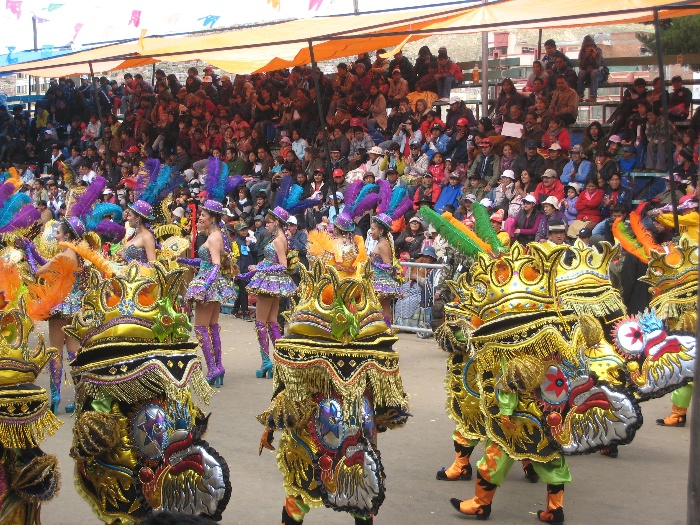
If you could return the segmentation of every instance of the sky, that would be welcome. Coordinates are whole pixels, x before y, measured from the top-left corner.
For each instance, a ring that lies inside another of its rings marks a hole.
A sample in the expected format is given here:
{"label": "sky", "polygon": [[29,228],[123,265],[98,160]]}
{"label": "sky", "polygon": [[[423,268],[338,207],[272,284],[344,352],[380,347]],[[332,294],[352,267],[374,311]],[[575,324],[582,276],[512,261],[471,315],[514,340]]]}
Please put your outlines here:
{"label": "sky", "polygon": [[197,31],[283,19],[333,15],[353,12],[356,1],[360,12],[403,7],[418,7],[451,3],[455,0],[382,0],[380,4],[375,0],[230,0],[226,2],[219,0],[119,0],[112,2],[92,2],[84,0],[0,0],[0,54],[5,54],[7,47],[19,51],[33,48],[32,19],[37,19],[37,43],[39,50],[44,46],[61,46],[73,43],[74,50],[85,44],[140,37],[143,30],[147,36]]}

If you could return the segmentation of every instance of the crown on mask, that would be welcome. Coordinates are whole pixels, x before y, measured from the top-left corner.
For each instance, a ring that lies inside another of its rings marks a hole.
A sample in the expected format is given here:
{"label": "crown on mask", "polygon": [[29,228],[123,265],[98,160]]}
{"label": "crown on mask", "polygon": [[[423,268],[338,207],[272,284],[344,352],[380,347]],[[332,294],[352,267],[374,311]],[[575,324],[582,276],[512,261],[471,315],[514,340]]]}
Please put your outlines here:
{"label": "crown on mask", "polygon": [[601,251],[584,243],[579,239],[568,250],[574,255],[569,262],[564,256],[560,259],[555,280],[557,293],[566,308],[570,308],[581,314],[586,313],[600,316],[615,312],[625,313],[625,308],[619,293],[612,285],[610,279],[610,263],[620,256],[620,244],[613,246],[606,242],[598,243]]}
{"label": "crown on mask", "polygon": [[686,235],[683,235],[677,244],[668,246],[668,251],[651,251],[647,271],[640,280],[651,285],[650,290],[652,297],[649,306],[654,307],[662,318],[677,317],[684,311],[696,309],[698,285],[698,243]]}
{"label": "crown on mask", "polygon": [[[345,343],[366,338],[384,333],[387,328],[379,301],[371,282],[371,269],[368,262],[361,263],[355,278],[351,277],[342,278],[334,267],[325,265],[320,261],[316,261],[310,270],[301,269],[301,280],[298,290],[299,301],[293,305],[289,321],[289,333],[332,340]],[[332,290],[331,295],[325,290]]]}
{"label": "crown on mask", "polygon": [[509,253],[495,258],[487,253],[480,253],[472,268],[471,302],[480,319],[486,324],[494,322],[504,317],[545,312],[559,308],[556,292],[555,279],[560,259],[568,247],[564,245],[559,246],[548,243],[531,243],[526,247],[514,242]]}

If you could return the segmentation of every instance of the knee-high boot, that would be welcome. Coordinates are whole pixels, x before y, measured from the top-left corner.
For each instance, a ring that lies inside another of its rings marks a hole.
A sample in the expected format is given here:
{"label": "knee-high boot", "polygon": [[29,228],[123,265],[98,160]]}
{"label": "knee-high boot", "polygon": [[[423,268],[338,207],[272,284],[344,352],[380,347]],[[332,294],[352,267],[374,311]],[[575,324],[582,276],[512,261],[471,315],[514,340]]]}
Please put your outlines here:
{"label": "knee-high boot", "polygon": [[298,525],[303,523],[304,516],[309,510],[309,506],[305,504],[302,498],[297,496],[288,496],[285,500],[285,504],[282,511],[282,525]]}
{"label": "knee-high boot", "polygon": [[269,330],[270,338],[273,344],[279,339],[282,337],[282,336],[279,324],[276,322],[269,322],[268,324],[269,326]]}
{"label": "knee-high boot", "polygon": [[261,368],[256,371],[256,377],[261,378],[267,377],[272,378],[272,363],[269,356],[269,343],[267,322],[255,321],[255,327],[259,343],[262,362]]}
{"label": "knee-high boot", "polygon": [[220,328],[219,324],[214,324],[209,326],[209,329],[212,342],[215,365],[220,382],[223,386],[223,381],[225,373],[225,369],[222,363],[222,352],[220,332]]}
{"label": "knee-high boot", "polygon": [[453,481],[460,480],[470,480],[472,477],[472,467],[470,464],[470,456],[474,448],[475,447],[461,444],[456,440],[454,439],[455,459],[452,465],[437,472],[436,479],[441,480]]}
{"label": "knee-high boot", "polygon": [[63,377],[63,357],[62,352],[56,352],[56,353],[49,362],[51,399],[51,409],[55,415],[57,414],[60,403],[61,393],[61,384]]}
{"label": "knee-high boot", "polygon": [[[65,406],[66,413],[73,413],[75,410],[75,385],[73,382],[73,401]],[[69,363],[75,359],[76,355],[75,353],[67,349],[66,351],[67,353]],[[71,377],[71,383],[73,380],[71,375]],[[62,351],[61,353],[61,360],[62,358]]]}
{"label": "knee-high boot", "polygon": [[214,383],[214,379],[217,375],[217,372],[214,359],[211,337],[209,333],[208,326],[195,326],[195,332],[199,341],[206,364],[207,370],[205,377],[210,384]]}
{"label": "knee-high boot", "polygon": [[543,511],[538,511],[538,517],[540,521],[555,525],[561,525],[564,521],[563,503],[564,497],[564,484],[553,485],[549,484],[547,486],[547,508]]}
{"label": "knee-high boot", "polygon": [[454,508],[463,514],[471,515],[475,516],[477,520],[485,520],[490,516],[491,510],[491,504],[498,486],[487,481],[482,477],[480,472],[477,471],[477,481],[475,487],[475,494],[474,498],[467,500],[460,500],[456,498],[452,498],[450,502]]}

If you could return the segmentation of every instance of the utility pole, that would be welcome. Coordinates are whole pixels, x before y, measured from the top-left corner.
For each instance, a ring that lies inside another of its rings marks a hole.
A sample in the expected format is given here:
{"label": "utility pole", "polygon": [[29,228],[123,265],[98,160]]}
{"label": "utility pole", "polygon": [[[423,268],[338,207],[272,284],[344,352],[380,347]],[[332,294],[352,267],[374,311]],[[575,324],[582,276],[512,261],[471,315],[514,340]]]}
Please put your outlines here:
{"label": "utility pole", "polygon": [[[488,117],[488,107],[489,95],[488,91],[489,87],[488,85],[489,81],[488,68],[488,32],[484,31],[482,34],[482,53],[481,98],[481,117]],[[484,5],[487,5],[487,0],[484,0]]]}
{"label": "utility pole", "polygon": [[[34,51],[38,51],[37,25],[36,16],[32,16],[33,33],[33,37]],[[36,95],[40,95],[39,77],[35,77],[35,91]],[[28,78],[28,95],[31,95],[31,82],[32,78],[31,75]],[[31,109],[29,102],[28,104],[28,109]]]}
{"label": "utility pole", "polygon": [[357,15],[359,14],[359,0],[353,0],[354,14]]}

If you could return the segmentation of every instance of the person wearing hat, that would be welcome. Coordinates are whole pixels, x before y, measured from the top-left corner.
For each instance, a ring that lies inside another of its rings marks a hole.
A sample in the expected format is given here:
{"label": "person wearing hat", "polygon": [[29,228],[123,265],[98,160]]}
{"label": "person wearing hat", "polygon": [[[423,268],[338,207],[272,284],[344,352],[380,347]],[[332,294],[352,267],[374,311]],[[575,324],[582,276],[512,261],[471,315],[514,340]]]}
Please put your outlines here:
{"label": "person wearing hat", "polygon": [[564,187],[566,195],[565,199],[561,202],[560,207],[564,212],[565,218],[569,224],[575,220],[577,220],[578,211],[576,207],[578,196],[582,188],[581,184],[577,182],[570,182]]}
{"label": "person wearing hat", "polygon": [[456,121],[455,126],[452,132],[452,136],[447,144],[445,155],[451,157],[454,165],[469,163],[469,154],[470,142],[469,125],[466,118],[461,118]]}
{"label": "person wearing hat", "polygon": [[511,244],[511,240],[510,236],[503,228],[503,223],[505,219],[505,213],[503,209],[497,209],[490,217],[490,222],[492,227],[496,233],[498,239],[505,248],[509,248]]}
{"label": "person wearing hat", "polygon": [[547,159],[546,157],[545,161],[545,166],[544,164],[545,171],[552,168],[556,173],[559,178],[563,172],[564,167],[568,164],[568,158],[562,155],[562,150],[559,144],[554,143],[549,147]]}
{"label": "person wearing hat", "polygon": [[583,183],[588,177],[592,166],[590,161],[587,160],[583,154],[583,150],[582,146],[577,144],[571,148],[570,153],[571,160],[563,167],[561,174],[560,181],[565,185],[571,182],[576,182]]}
{"label": "person wearing hat", "polygon": [[[75,279],[71,290],[62,302],[53,308],[48,322],[49,332],[49,344],[56,349],[61,359],[51,359],[49,363],[50,369],[51,405],[52,412],[57,415],[61,397],[61,386],[63,379],[63,349],[65,344],[67,351],[68,361],[74,360],[79,349],[79,341],[64,334],[63,328],[71,324],[74,316],[79,311],[82,298],[86,290],[87,282],[87,268],[83,266],[83,258],[79,256],[79,249],[64,247],[62,251],[47,261],[40,255],[31,241],[24,239],[22,242],[27,262],[31,273],[37,278],[46,273],[52,271],[54,266],[53,261],[59,257],[63,260],[68,259],[79,271],[75,273]],[[60,220],[55,236],[56,243],[70,243],[74,245],[81,241],[86,229],[82,221],[75,217]],[[68,414],[75,411],[75,403],[70,403],[64,408]]]}
{"label": "person wearing hat", "polygon": [[[255,236],[251,235],[249,227],[246,221],[242,219],[238,221],[235,228],[236,232],[233,241],[238,245],[239,257],[237,261],[238,267],[245,271],[256,264],[258,252],[258,244],[255,240]],[[248,294],[246,288],[248,281],[243,279],[239,275],[233,280],[238,292],[232,310],[232,314],[247,321],[252,321],[249,311],[248,304]]]}
{"label": "person wearing hat", "polygon": [[[698,212],[698,199],[696,195],[685,195],[679,199],[677,208],[678,214],[679,235],[687,234],[691,239],[697,239],[700,222]],[[653,211],[658,213],[656,216],[656,220],[667,228],[674,229],[674,214],[671,205],[667,205],[662,208]]]}
{"label": "person wearing hat", "polygon": [[475,223],[472,207],[473,203],[478,201],[475,195],[471,193],[466,193],[461,198],[459,202],[459,207],[454,211],[453,216],[458,220],[462,222],[469,227],[473,227]]}
{"label": "person wearing hat", "polygon": [[421,149],[422,152],[426,154],[428,158],[432,160],[433,155],[437,152],[439,152],[444,155],[446,154],[450,140],[450,136],[444,133],[444,128],[441,123],[435,122],[430,128],[429,133]]}
{"label": "person wearing hat", "polygon": [[538,153],[537,149],[539,145],[533,140],[527,140],[524,145],[524,151],[514,159],[511,165],[511,168],[517,176],[526,170],[527,170],[534,179],[539,181],[545,169],[545,160],[543,156]]}
{"label": "person wearing hat", "polygon": [[124,240],[121,247],[116,253],[117,258],[128,264],[133,261],[135,261],[144,266],[150,266],[150,263],[156,261],[156,243],[155,238],[149,227],[150,223],[156,219],[152,214],[152,206],[147,202],[142,200],[138,200],[132,204],[128,204],[124,216],[131,232]]}
{"label": "person wearing hat", "polygon": [[372,217],[369,233],[372,239],[376,243],[368,254],[373,272],[372,277],[372,283],[380,301],[383,310],[384,318],[388,328],[391,328],[392,320],[392,300],[400,298],[401,270],[397,263],[391,234],[393,219],[382,212]]}
{"label": "person wearing hat", "polygon": [[256,316],[255,327],[259,343],[262,362],[261,368],[256,371],[256,377],[261,378],[265,377],[272,378],[272,363],[270,359],[270,352],[269,341],[273,343],[282,336],[278,320],[280,298],[293,296],[297,286],[287,272],[287,263],[288,243],[284,229],[290,218],[289,212],[278,206],[267,213],[265,217],[265,227],[272,238],[262,249],[263,261],[256,265],[248,268],[249,272],[243,275],[242,279],[251,279],[247,289],[248,293],[257,295]]}
{"label": "person wearing hat", "polygon": [[421,150],[422,146],[422,142],[420,138],[412,138],[409,142],[409,154],[404,157],[405,165],[405,170],[417,175],[421,175],[428,171],[431,159]]}
{"label": "person wearing hat", "polygon": [[224,211],[221,203],[208,199],[201,207],[197,223],[197,231],[206,235],[206,240],[197,250],[198,259],[178,259],[179,263],[198,268],[198,272],[189,285],[185,295],[185,301],[194,301],[194,328],[207,366],[206,379],[217,387],[222,386],[225,372],[222,362],[222,352],[220,330],[218,322],[221,305],[227,303],[235,296],[235,292],[229,281],[220,270],[231,264],[227,254],[231,252],[230,239],[227,233],[221,231],[220,226]]}
{"label": "person wearing hat", "polygon": [[438,67],[435,77],[437,84],[439,101],[444,102],[449,102],[450,98],[450,94],[453,84],[464,81],[464,75],[459,65],[451,60],[448,55],[446,49],[441,48],[438,53],[437,63]]}
{"label": "person wearing hat", "polygon": [[539,229],[541,221],[545,219],[544,215],[539,212],[537,199],[532,194],[527,194],[522,200],[522,207],[515,220],[514,237],[520,244],[526,244],[535,240],[536,234]]}
{"label": "person wearing hat", "polygon": [[546,169],[542,176],[542,181],[537,186],[534,193],[539,203],[543,202],[549,196],[554,196],[557,200],[559,202],[565,198],[564,188],[561,182],[559,181],[557,173],[554,169]]}
{"label": "person wearing hat", "polygon": [[459,205],[459,200],[461,197],[464,189],[460,183],[460,178],[457,172],[450,173],[446,182],[442,187],[440,194],[435,204],[434,209],[439,213],[443,213],[445,206],[452,206],[455,210]]}
{"label": "person wearing hat", "polygon": [[516,192],[515,185],[515,173],[510,169],[507,169],[502,172],[497,184],[491,191],[493,204],[494,209],[502,208],[507,209]]}
{"label": "person wearing hat", "polygon": [[566,239],[566,226],[563,220],[557,219],[552,221],[549,225],[548,232],[548,236],[546,240],[556,245],[561,245],[565,243]]}
{"label": "person wearing hat", "polygon": [[674,75],[671,80],[672,90],[669,95],[668,106],[668,117],[671,122],[677,122],[685,120],[688,118],[692,101],[692,91],[686,87],[683,86],[683,78],[679,75]]}
{"label": "person wearing hat", "polygon": [[[668,176],[666,176],[661,179],[665,182],[665,190],[657,194],[653,197],[652,201],[656,202],[662,205],[670,205],[673,201],[670,181]],[[679,187],[681,180],[678,175],[674,174],[675,192],[676,202],[679,202],[684,195],[683,191]]]}
{"label": "person wearing hat", "polygon": [[420,185],[416,190],[414,196],[415,210],[419,208],[421,203],[429,203],[433,208],[438,199],[442,190],[440,186],[435,181],[432,173],[429,171],[422,176]]}
{"label": "person wearing hat", "polygon": [[549,226],[556,221],[562,222],[566,226],[566,220],[565,215],[561,209],[560,201],[555,196],[549,196],[541,203],[544,219],[540,223],[535,238],[536,241],[543,242],[549,238]]}
{"label": "person wearing hat", "polygon": [[423,243],[425,239],[424,230],[420,217],[414,215],[408,222],[408,227],[399,234],[394,244],[395,246],[396,253],[408,253],[411,260],[417,259],[420,255]]}
{"label": "person wearing hat", "polygon": [[678,174],[682,181],[691,181],[693,186],[697,186],[698,166],[694,161],[694,152],[692,146],[686,146],[681,148],[678,154],[678,163],[672,170],[674,174]]}

